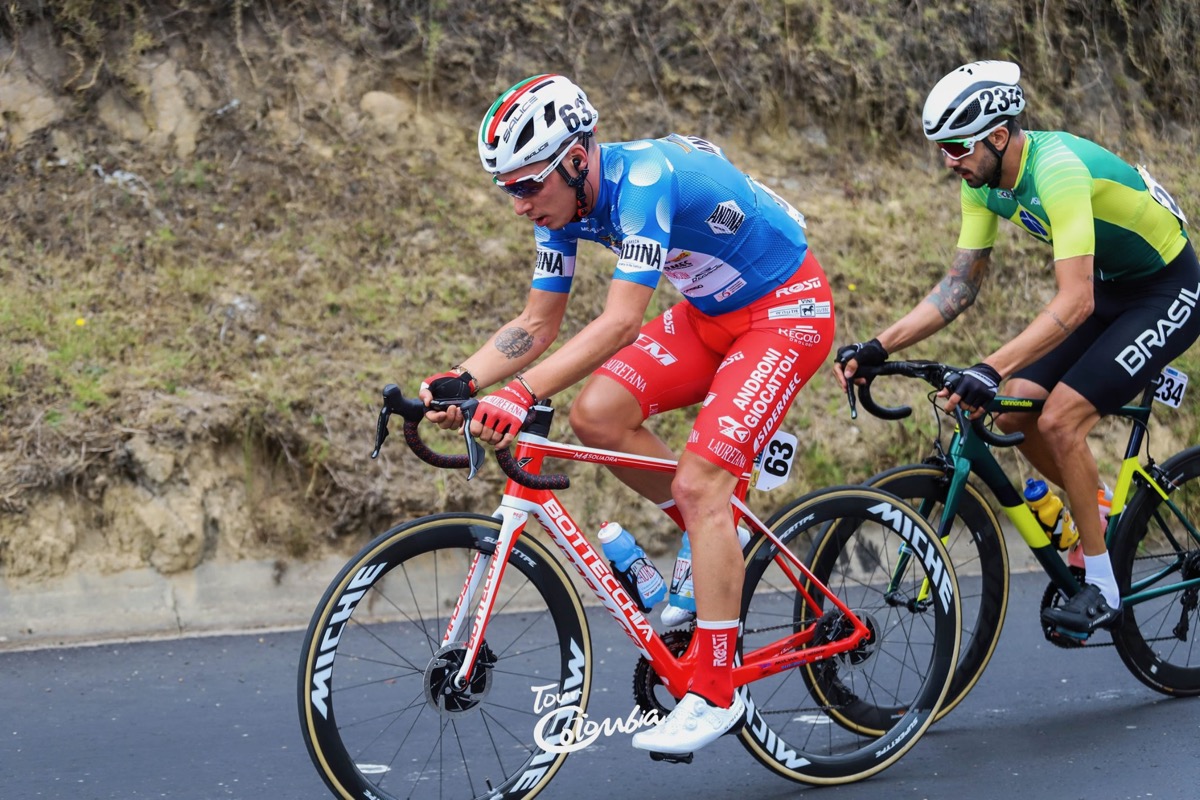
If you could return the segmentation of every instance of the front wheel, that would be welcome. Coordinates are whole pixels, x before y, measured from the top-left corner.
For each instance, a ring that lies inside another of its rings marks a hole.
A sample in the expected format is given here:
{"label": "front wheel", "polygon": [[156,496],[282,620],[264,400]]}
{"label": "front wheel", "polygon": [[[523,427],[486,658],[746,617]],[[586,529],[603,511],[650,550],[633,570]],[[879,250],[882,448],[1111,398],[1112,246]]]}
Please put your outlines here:
{"label": "front wheel", "polygon": [[395,528],[372,541],[341,570],[321,599],[304,639],[298,684],[301,725],[310,757],[332,793],[339,798],[532,798],[545,787],[568,755],[567,728],[581,720],[589,698],[592,662],[586,616],[577,594],[557,561],[533,537],[522,537],[515,543],[473,672],[461,686],[454,680],[465,651],[466,632],[446,642],[447,620],[457,607],[467,626],[474,624],[482,580],[462,599],[471,569],[481,578],[500,531],[496,518],[462,514],[429,516]]}
{"label": "front wheel", "polygon": [[[879,490],[862,487],[836,487],[802,497],[770,527],[797,556],[811,547],[810,569],[870,630],[869,638],[848,652],[810,664],[797,649],[797,667],[751,683],[739,690],[747,706],[747,725],[740,734],[743,745],[762,763],[784,777],[805,783],[836,784],[863,779],[891,765],[910,749],[933,721],[949,685],[959,649],[959,604],[957,583],[947,554],[928,523],[899,498]],[[841,615],[810,581],[798,576],[770,539],[758,537],[748,553],[743,602],[742,654],[767,647],[785,635],[802,632],[820,619],[813,645],[835,640],[847,630]],[[875,713],[882,704],[889,708],[886,714]]]}
{"label": "front wheel", "polygon": [[[1006,614],[1009,591],[1009,566],[1007,550],[999,522],[985,498],[975,486],[967,482],[960,495],[955,516],[943,541],[951,557],[961,593],[963,631],[958,662],[949,692],[936,719],[941,719],[964,699],[982,675],[998,643]],[[937,529],[941,522],[951,480],[942,467],[924,464],[911,464],[892,468],[875,476],[864,483],[895,494],[911,504]]]}
{"label": "front wheel", "polygon": [[1200,519],[1200,447],[1193,447],[1174,456],[1161,465],[1161,485],[1170,487],[1166,501],[1152,486],[1138,488],[1125,511],[1118,518],[1108,547],[1118,585],[1122,589],[1124,612],[1113,634],[1114,643],[1123,662],[1142,683],[1159,692],[1175,696],[1200,696],[1200,535],[1196,527]]}

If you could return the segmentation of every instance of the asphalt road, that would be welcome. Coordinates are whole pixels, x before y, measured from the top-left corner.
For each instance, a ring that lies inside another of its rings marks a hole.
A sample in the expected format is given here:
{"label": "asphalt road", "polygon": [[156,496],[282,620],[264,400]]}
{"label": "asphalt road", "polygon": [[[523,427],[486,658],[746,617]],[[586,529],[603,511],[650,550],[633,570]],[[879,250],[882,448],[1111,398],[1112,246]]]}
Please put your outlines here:
{"label": "asphalt road", "polygon": [[[864,783],[820,789],[787,782],[764,770],[730,737],[701,752],[692,765],[659,764],[632,750],[624,736],[603,740],[571,756],[543,797],[576,800],[730,798],[914,799],[1126,800],[1193,800],[1200,795],[1200,700],[1171,700],[1144,688],[1126,672],[1112,647],[1072,653],[1046,644],[1038,630],[1035,608],[1044,580],[1027,574],[1014,579],[1014,595],[1002,641],[987,673],[963,704],[935,727],[897,764]],[[294,683],[301,633],[290,632],[0,653],[0,696],[4,709],[0,731],[0,799],[69,798],[76,800],[255,798],[325,798],[329,796],[308,759],[297,722]],[[629,689],[633,660],[622,634],[596,615],[591,626],[602,661],[597,667],[590,717],[624,716],[632,705]]]}

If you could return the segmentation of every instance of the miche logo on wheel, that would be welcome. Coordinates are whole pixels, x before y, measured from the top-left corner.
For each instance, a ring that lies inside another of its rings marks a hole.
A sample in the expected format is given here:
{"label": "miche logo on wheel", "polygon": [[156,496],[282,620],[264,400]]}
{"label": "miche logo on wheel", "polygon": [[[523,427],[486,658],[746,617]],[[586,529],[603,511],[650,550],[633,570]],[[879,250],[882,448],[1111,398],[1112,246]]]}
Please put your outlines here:
{"label": "miche logo on wheel", "polygon": [[319,656],[315,659],[310,691],[310,703],[323,719],[328,719],[329,682],[332,674],[332,665],[336,654],[336,650],[345,626],[356,606],[379,575],[386,571],[388,564],[380,563],[364,567],[358,571],[337,602],[335,613],[331,615],[320,638]]}
{"label": "miche logo on wheel", "polygon": [[943,609],[948,610],[953,606],[954,590],[950,572],[941,556],[921,529],[913,525],[912,519],[896,506],[886,503],[878,503],[867,510],[878,517],[883,523],[903,537],[910,545],[928,569],[930,582],[936,589],[935,593]]}
{"label": "miche logo on wheel", "polygon": [[706,223],[714,233],[728,235],[736,233],[746,219],[746,215],[734,201],[730,200],[719,203],[706,220]]}

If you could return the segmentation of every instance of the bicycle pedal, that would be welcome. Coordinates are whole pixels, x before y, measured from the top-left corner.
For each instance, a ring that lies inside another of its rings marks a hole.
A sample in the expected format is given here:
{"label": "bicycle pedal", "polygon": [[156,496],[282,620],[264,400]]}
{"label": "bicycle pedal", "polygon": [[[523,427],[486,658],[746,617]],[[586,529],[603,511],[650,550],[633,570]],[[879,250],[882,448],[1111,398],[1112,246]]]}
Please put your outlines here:
{"label": "bicycle pedal", "polygon": [[678,763],[689,764],[693,762],[694,753],[673,754],[651,751],[649,754],[652,760],[657,762]]}
{"label": "bicycle pedal", "polygon": [[1057,627],[1052,632],[1052,636],[1067,640],[1074,644],[1082,644],[1090,638],[1090,634],[1067,630],[1063,628]]}

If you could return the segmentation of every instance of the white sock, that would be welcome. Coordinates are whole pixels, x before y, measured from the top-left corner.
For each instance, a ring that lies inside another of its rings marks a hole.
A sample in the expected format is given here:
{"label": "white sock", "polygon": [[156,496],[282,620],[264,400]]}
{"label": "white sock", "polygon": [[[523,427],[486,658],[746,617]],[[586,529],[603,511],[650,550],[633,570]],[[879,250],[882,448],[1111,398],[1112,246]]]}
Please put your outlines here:
{"label": "white sock", "polygon": [[1120,596],[1109,557],[1107,551],[1099,555],[1084,555],[1084,563],[1086,574],[1086,582],[1094,585],[1099,589],[1106,603],[1113,609],[1119,608]]}

